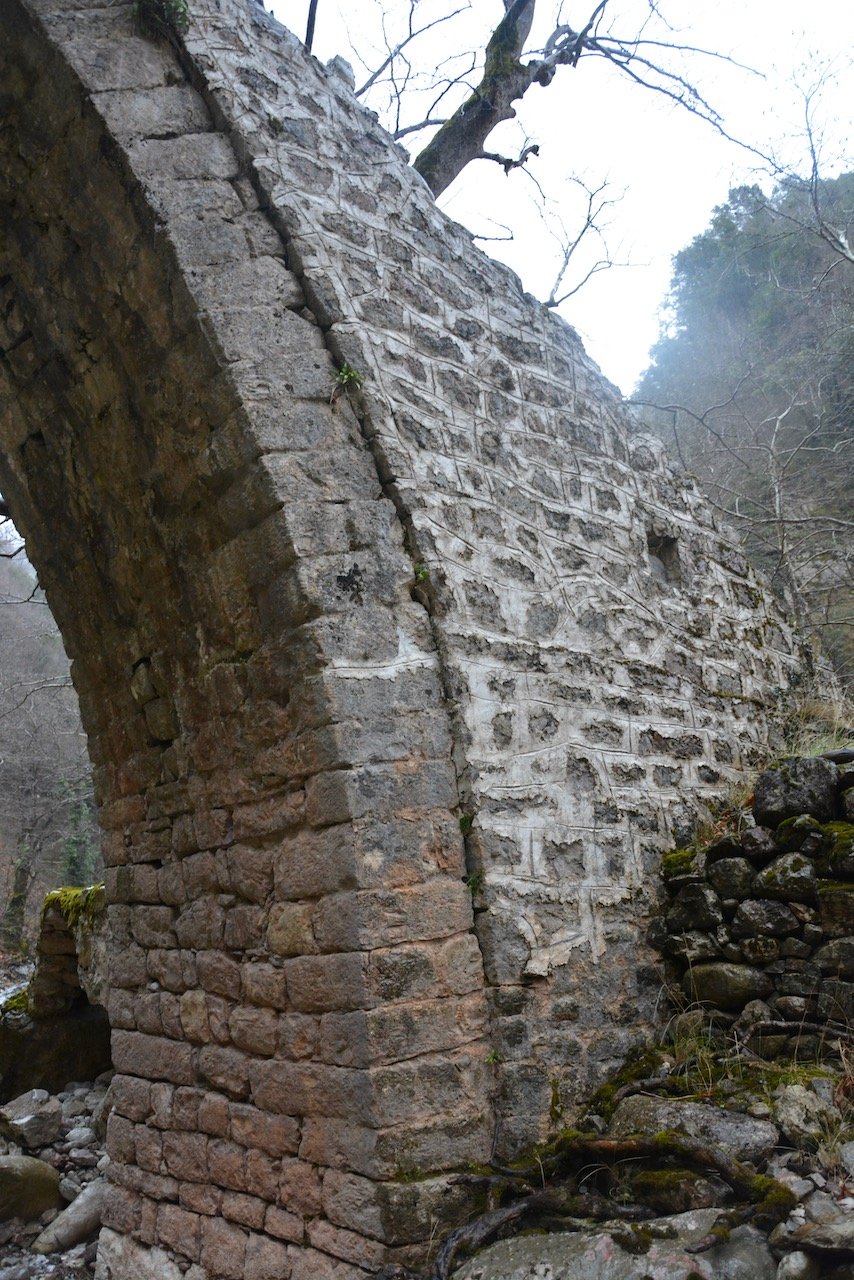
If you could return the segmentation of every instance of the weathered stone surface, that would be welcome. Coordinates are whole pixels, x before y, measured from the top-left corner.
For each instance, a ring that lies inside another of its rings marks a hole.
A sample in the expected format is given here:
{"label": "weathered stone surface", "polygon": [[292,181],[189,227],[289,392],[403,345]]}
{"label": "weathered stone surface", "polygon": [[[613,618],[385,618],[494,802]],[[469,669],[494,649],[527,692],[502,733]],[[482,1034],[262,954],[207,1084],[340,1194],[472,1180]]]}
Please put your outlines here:
{"label": "weathered stone surface", "polygon": [[817,949],[813,955],[813,962],[823,974],[842,979],[854,981],[854,936],[836,938]]}
{"label": "weathered stone surface", "polygon": [[795,1250],[783,1256],[778,1265],[776,1276],[776,1280],[820,1280],[821,1274],[821,1268],[818,1260],[799,1250]]}
{"label": "weathered stone surface", "polygon": [[22,1155],[0,1156],[0,1222],[17,1216],[27,1221],[37,1219],[45,1210],[58,1207],[63,1203],[59,1190],[59,1173],[44,1161]]}
{"label": "weathered stone surface", "polygon": [[769,935],[780,936],[798,931],[799,921],[790,909],[782,903],[772,900],[751,899],[740,904],[730,924],[732,935],[736,938]]}
{"label": "weathered stone surface", "polygon": [[826,824],[823,830],[824,839],[821,854],[820,866],[822,874],[830,876],[839,880],[854,881],[854,825],[841,821]]}
{"label": "weathered stone surface", "polygon": [[846,1218],[839,1218],[827,1223],[805,1223],[794,1230],[788,1237],[788,1241],[797,1247],[815,1254],[821,1259],[826,1256],[828,1262],[832,1259],[850,1257],[854,1254],[854,1221],[849,1214]]}
{"label": "weathered stone surface", "polygon": [[721,924],[723,919],[719,898],[711,887],[701,884],[692,884],[685,887],[678,892],[666,919],[667,928],[671,933],[676,934],[689,930],[714,930]]}
{"label": "weathered stone surface", "polygon": [[616,1109],[610,1125],[610,1132],[618,1137],[633,1133],[654,1133],[671,1129],[721,1149],[734,1159],[759,1163],[768,1157],[779,1140],[779,1130],[772,1123],[709,1105],[636,1095],[623,1100]]}
{"label": "weathered stone surface", "polygon": [[78,1079],[91,1079],[110,1067],[110,1027],[104,1010],[84,1003],[76,1004],[69,1012],[36,1020],[24,1015],[0,1019],[0,1099],[12,1098],[33,1085],[54,1092],[62,1089],[70,1077]]}
{"label": "weathered stone surface", "polygon": [[101,1224],[102,1210],[107,1188],[106,1180],[99,1178],[90,1182],[63,1212],[36,1238],[31,1247],[34,1252],[45,1254],[60,1252],[89,1237],[99,1230]]}
{"label": "weathered stone surface", "polygon": [[191,1268],[184,1273],[171,1256],[163,1249],[144,1244],[109,1228],[104,1228],[100,1236],[95,1276],[96,1280],[115,1280],[119,1277],[131,1277],[135,1280],[184,1280],[184,1275],[191,1280],[201,1280],[198,1269]]}
{"label": "weathered stone surface", "polygon": [[757,780],[754,793],[753,812],[758,825],[775,828],[786,819],[806,814],[823,823],[828,822],[834,817],[836,805],[838,770],[832,762],[819,758],[796,758],[786,761],[777,769],[763,772]]}
{"label": "weathered stone surface", "polygon": [[773,1102],[773,1116],[787,1140],[797,1147],[814,1150],[823,1131],[839,1124],[839,1113],[834,1107],[821,1099],[815,1092],[800,1084],[783,1086],[775,1096]]}
{"label": "weathered stone surface", "polygon": [[739,857],[727,857],[714,862],[707,868],[707,879],[720,898],[741,900],[750,896],[756,868],[746,859]]}
{"label": "weathered stone surface", "polygon": [[778,851],[773,833],[762,827],[757,827],[746,830],[741,836],[739,841],[740,847],[747,857],[756,865],[760,866],[764,864],[776,855]]}
{"label": "weathered stone surface", "polygon": [[755,897],[762,899],[778,899],[789,902],[814,902],[816,898],[816,876],[815,867],[812,861],[799,852],[791,852],[773,860],[756,874],[754,882]]}
{"label": "weathered stone surface", "polygon": [[42,1089],[34,1089],[7,1102],[0,1110],[0,1131],[20,1146],[31,1149],[47,1146],[58,1137],[63,1127],[63,1115],[61,1103]]}
{"label": "weathered stone surface", "polygon": [[[760,1232],[741,1227],[733,1232],[728,1242],[700,1254],[687,1252],[688,1247],[698,1242],[714,1223],[718,1212],[712,1209],[652,1220],[653,1240],[641,1254],[637,1244],[632,1245],[633,1231],[624,1224],[606,1224],[588,1231],[516,1238],[491,1245],[463,1264],[455,1274],[460,1280],[537,1280],[544,1275],[558,1280],[638,1280],[642,1277],[654,1280],[775,1280],[777,1265]],[[621,1239],[629,1246],[622,1248]]]}
{"label": "weathered stone surface", "polygon": [[748,1002],[766,997],[772,989],[772,981],[763,971],[749,966],[725,962],[695,965],[683,977],[683,989],[690,998],[729,1011],[740,1011]]}
{"label": "weathered stone surface", "polygon": [[782,853],[800,851],[807,857],[812,857],[819,852],[823,843],[822,824],[808,813],[794,818],[787,819],[778,826],[774,834],[775,842]]}

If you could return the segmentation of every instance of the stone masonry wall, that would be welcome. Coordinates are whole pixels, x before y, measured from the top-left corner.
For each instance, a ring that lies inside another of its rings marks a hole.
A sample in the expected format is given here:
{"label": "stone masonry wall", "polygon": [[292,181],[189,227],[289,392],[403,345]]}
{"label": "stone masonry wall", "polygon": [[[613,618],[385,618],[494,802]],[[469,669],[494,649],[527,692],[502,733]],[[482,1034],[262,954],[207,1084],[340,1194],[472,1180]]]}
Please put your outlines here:
{"label": "stone masonry wall", "polygon": [[455,755],[470,876],[493,1011],[501,1150],[507,1153],[544,1135],[550,1120],[631,1050],[656,1001],[661,979],[644,944],[644,926],[663,846],[693,824],[692,806],[721,793],[730,777],[765,752],[777,697],[799,666],[788,630],[692,483],[671,473],[658,441],[639,433],[569,327],[523,292],[516,276],[475,249],[467,232],[443,216],[402,152],[357,102],[341,72],[324,72],[274,20],[237,0],[199,0],[186,46],[195,78],[242,145],[262,204],[283,231],[291,261],[333,351],[364,377],[360,424],[405,531],[415,570],[415,594],[429,610],[455,724]]}
{"label": "stone masonry wall", "polygon": [[[436,210],[428,191],[337,74],[327,74],[259,6],[239,0],[193,0],[191,30],[176,49],[141,38],[129,4],[92,0],[4,0],[0,29],[0,483],[26,539],[70,654],[95,768],[114,941],[109,1007],[116,1069],[109,1249],[128,1239],[173,1250],[197,1280],[351,1277],[418,1254],[442,1217],[460,1209],[442,1171],[530,1142],[635,1043],[651,1019],[656,977],[643,941],[654,861],[673,830],[689,822],[684,795],[712,796],[763,744],[775,695],[799,668],[789,636],[696,492],[671,475],[655,443],[635,433],[574,335]],[[352,401],[335,376],[344,359],[364,377]]]}
{"label": "stone masonry wall", "polygon": [[109,1005],[117,1079],[108,1139],[113,1189],[106,1220],[116,1239],[164,1245],[211,1280],[361,1275],[385,1258],[417,1252],[455,1198],[435,1173],[487,1154],[492,1134],[482,969],[466,884],[449,720],[428,616],[410,597],[412,571],[398,519],[346,400],[334,396],[335,365],[287,261],[279,233],[259,208],[242,159],[168,50],[139,37],[129,4],[11,3],[2,6],[0,40],[0,484],[28,544],[69,652],[91,750],[102,827],[113,943]]}

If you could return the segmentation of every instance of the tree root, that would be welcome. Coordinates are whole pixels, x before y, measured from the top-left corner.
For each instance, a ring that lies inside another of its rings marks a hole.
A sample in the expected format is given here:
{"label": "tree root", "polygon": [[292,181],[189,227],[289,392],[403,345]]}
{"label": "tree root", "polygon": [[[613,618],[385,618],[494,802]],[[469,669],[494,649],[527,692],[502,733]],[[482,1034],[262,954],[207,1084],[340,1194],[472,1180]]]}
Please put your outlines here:
{"label": "tree root", "polygon": [[[613,1180],[613,1167],[626,1162],[639,1162],[715,1173],[729,1188],[740,1204],[723,1211],[703,1240],[688,1250],[697,1254],[720,1244],[732,1228],[750,1220],[766,1232],[788,1215],[797,1198],[779,1182],[723,1155],[720,1151],[678,1133],[605,1137],[568,1131],[557,1138],[533,1165],[517,1169],[491,1168],[488,1172],[458,1175],[454,1184],[485,1188],[491,1201],[489,1209],[449,1233],[441,1244],[430,1271],[420,1275],[400,1267],[385,1268],[376,1280],[446,1280],[463,1255],[476,1251],[535,1222],[538,1227],[556,1230],[580,1230],[598,1221],[642,1221],[661,1215],[643,1204],[617,1202],[589,1185],[597,1172]],[[496,1202],[509,1197],[507,1204]]]}

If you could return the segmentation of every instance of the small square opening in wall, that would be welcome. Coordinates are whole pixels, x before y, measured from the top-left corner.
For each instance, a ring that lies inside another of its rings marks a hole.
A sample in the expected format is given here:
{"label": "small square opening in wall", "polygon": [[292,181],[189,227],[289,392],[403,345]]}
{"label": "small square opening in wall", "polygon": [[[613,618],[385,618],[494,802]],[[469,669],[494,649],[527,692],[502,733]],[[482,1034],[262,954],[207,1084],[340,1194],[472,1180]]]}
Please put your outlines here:
{"label": "small square opening in wall", "polygon": [[650,563],[650,569],[653,576],[670,583],[675,583],[681,581],[681,571],[677,537],[657,534],[649,530],[646,537]]}

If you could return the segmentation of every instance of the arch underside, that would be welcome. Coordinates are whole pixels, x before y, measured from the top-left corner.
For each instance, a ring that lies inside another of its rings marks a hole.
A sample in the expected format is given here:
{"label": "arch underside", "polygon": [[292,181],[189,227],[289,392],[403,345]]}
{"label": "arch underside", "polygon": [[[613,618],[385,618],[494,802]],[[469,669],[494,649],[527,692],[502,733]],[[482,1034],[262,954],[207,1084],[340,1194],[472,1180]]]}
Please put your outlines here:
{"label": "arch underside", "polygon": [[[145,1244],[165,1243],[218,1277],[285,1264],[316,1269],[334,1257],[368,1265],[427,1236],[431,1213],[410,1193],[405,1225],[390,1212],[406,1171],[434,1172],[484,1153],[490,1136],[482,980],[463,861],[447,723],[428,618],[409,592],[412,571],[399,526],[346,397],[335,394],[335,363],[240,162],[168,50],[140,38],[127,5],[68,11],[11,4],[4,13],[0,279],[0,482],[64,636],[89,740],[104,843],[112,934],[111,995],[116,1104],[109,1135],[113,1192],[106,1225]],[[428,1178],[421,1200],[437,1196]]]}

